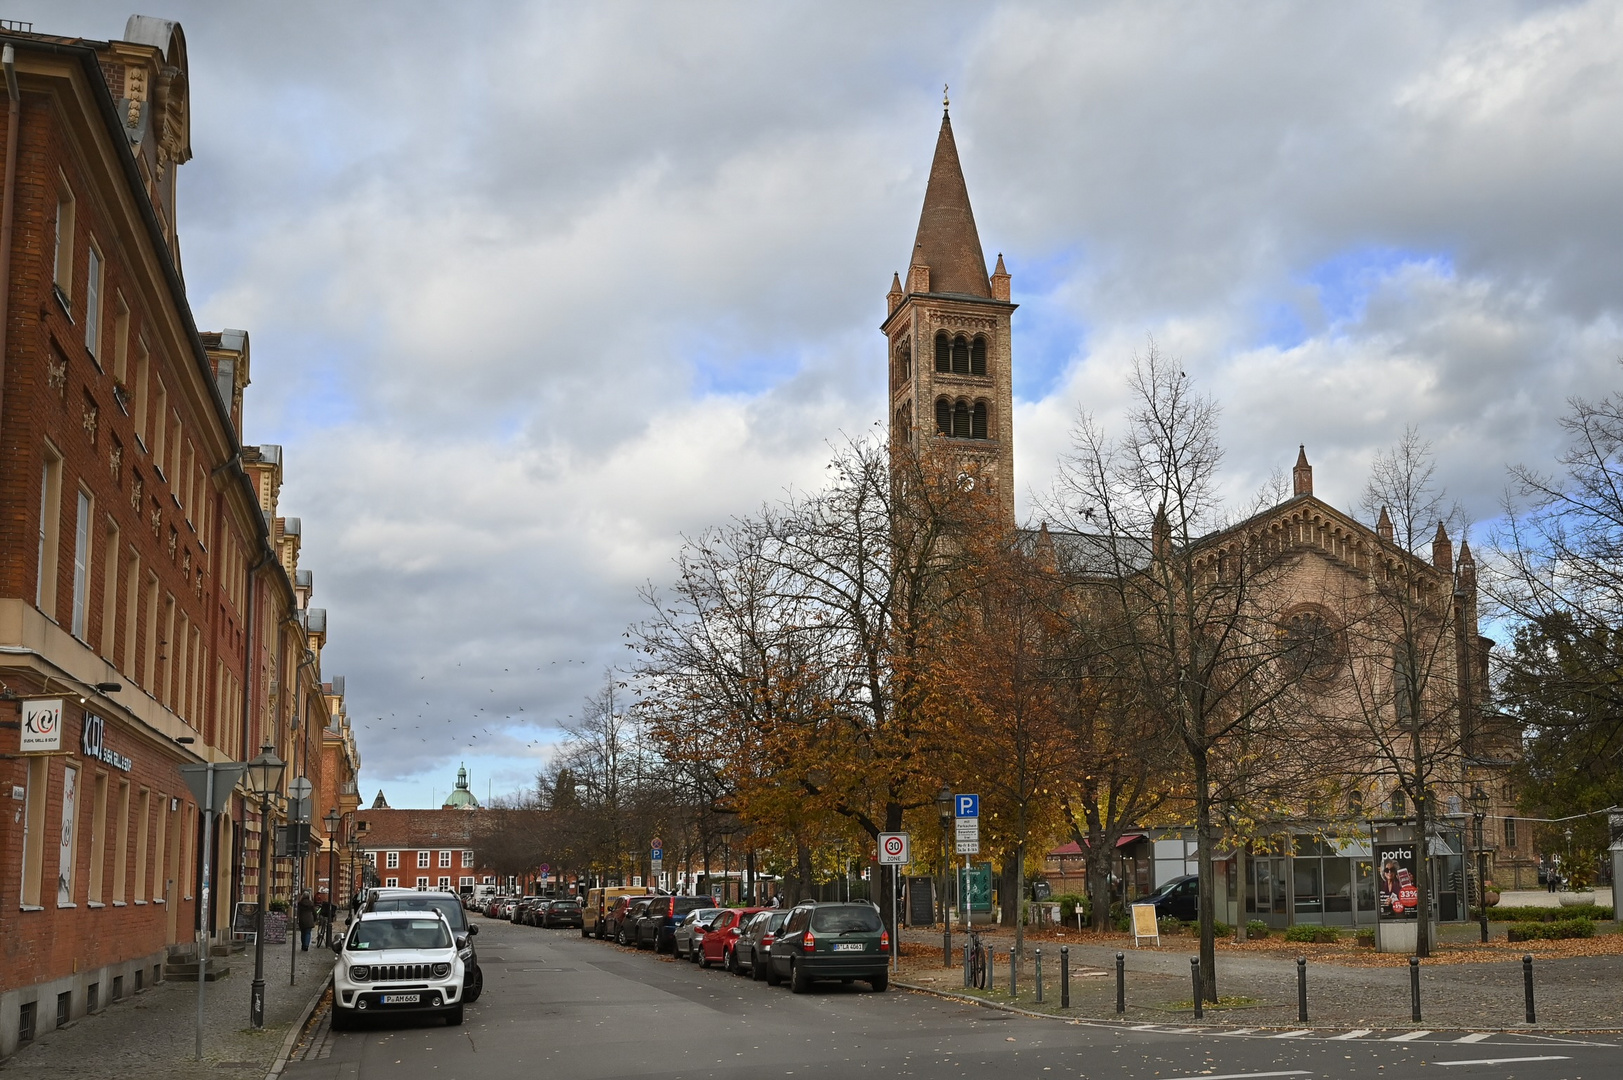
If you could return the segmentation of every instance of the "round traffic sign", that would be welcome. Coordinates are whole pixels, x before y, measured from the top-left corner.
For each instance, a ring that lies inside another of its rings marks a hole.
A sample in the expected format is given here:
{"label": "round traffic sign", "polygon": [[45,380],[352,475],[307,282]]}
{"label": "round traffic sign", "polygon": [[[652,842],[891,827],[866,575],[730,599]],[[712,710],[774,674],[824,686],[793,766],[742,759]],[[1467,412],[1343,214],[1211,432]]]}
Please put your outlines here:
{"label": "round traffic sign", "polygon": [[891,836],[884,839],[884,850],[887,855],[893,856],[897,856],[901,855],[904,849],[904,842],[900,836]]}

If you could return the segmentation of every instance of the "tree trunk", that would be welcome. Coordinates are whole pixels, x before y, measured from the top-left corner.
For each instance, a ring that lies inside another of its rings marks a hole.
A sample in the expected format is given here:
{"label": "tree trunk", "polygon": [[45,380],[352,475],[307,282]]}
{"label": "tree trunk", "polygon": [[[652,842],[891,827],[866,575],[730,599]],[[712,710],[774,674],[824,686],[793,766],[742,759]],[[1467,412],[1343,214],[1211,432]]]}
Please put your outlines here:
{"label": "tree trunk", "polygon": [[1237,841],[1235,847],[1236,875],[1235,874],[1236,885],[1234,901],[1235,905],[1235,943],[1244,942],[1247,938],[1245,911],[1244,903],[1247,891],[1247,880],[1246,845]]}
{"label": "tree trunk", "polygon": [[[1014,856],[1006,851],[999,878],[1000,908],[1000,925],[1014,927],[1019,906],[1016,881],[1018,867]],[[1012,894],[1014,903],[1009,902]]]}
{"label": "tree trunk", "polygon": [[1430,815],[1429,798],[1420,794],[1416,799],[1416,819],[1419,838],[1416,844],[1415,873],[1417,900],[1416,956],[1425,958],[1430,956],[1430,915],[1432,904],[1432,891],[1428,836]]}
{"label": "tree trunk", "polygon": [[797,860],[796,869],[799,890],[797,895],[791,896],[785,906],[811,896],[813,888],[813,874],[810,847],[803,842],[797,842],[796,855]]}
{"label": "tree trunk", "polygon": [[1090,849],[1086,858],[1087,893],[1091,904],[1091,925],[1095,930],[1106,931],[1110,929],[1109,917],[1112,900],[1109,881],[1114,852],[1096,853]]}
{"label": "tree trunk", "polygon": [[1214,1003],[1218,1001],[1215,973],[1215,954],[1214,925],[1215,905],[1210,786],[1207,751],[1201,749],[1193,754],[1197,843],[1198,879],[1199,954],[1203,993],[1206,1000]]}
{"label": "tree trunk", "polygon": [[1015,883],[1014,902],[1015,918],[1014,922],[1015,932],[1015,954],[1021,961],[1024,957],[1024,921],[1021,916],[1024,903],[1025,880],[1023,860],[1025,845],[1023,841],[1015,845]]}

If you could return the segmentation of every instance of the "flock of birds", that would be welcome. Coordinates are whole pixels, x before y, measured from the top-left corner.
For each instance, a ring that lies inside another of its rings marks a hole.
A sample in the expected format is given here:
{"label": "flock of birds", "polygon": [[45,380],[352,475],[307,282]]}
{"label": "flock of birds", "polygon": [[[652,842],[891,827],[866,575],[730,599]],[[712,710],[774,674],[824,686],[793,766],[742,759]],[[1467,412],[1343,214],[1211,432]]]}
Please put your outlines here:
{"label": "flock of birds", "polygon": [[[377,730],[398,731],[437,731],[432,718],[423,713],[416,714],[415,719],[420,722],[406,727],[406,721],[396,713],[391,712],[387,720],[383,717],[376,717]],[[467,734],[470,739],[477,740],[481,733],[491,740],[502,734],[485,726],[477,733],[462,731],[455,734]],[[561,662],[567,665],[587,665],[587,660],[567,659]],[[525,748],[534,748],[543,744],[541,740],[531,740]],[[522,719],[515,714],[506,714],[502,718],[509,721]],[[478,720],[478,714],[487,712],[484,707],[479,707],[471,719]],[[360,725],[363,730],[373,730],[374,723],[364,723]],[[419,741],[426,744],[430,735],[419,735]],[[453,718],[444,718],[443,723],[449,726],[455,722]],[[432,709],[432,701],[424,700],[423,705]],[[549,666],[556,666],[560,661],[549,661]],[[485,719],[494,720],[496,714],[492,713]],[[517,713],[524,713],[524,707],[519,705]],[[487,690],[491,695],[496,692],[493,686]],[[426,681],[426,675],[419,675],[419,681]],[[473,749],[476,745],[470,742],[466,748]],[[541,672],[546,669],[538,666],[534,671]],[[503,668],[504,672],[511,673],[511,668]],[[458,662],[455,667],[463,666]]]}

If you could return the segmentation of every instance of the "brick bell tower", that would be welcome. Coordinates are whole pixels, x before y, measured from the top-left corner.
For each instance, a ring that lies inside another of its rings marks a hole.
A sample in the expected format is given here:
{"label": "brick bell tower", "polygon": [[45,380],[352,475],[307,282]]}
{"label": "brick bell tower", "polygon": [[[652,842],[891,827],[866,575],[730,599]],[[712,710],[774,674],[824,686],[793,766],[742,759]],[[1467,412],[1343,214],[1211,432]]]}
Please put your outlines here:
{"label": "brick bell tower", "polygon": [[1016,305],[1010,302],[1010,278],[999,255],[994,273],[988,275],[944,99],[944,111],[907,277],[895,275],[887,300],[887,316],[881,327],[888,340],[891,435],[893,442],[905,442],[920,452],[948,448],[965,462],[979,462],[981,475],[994,485],[1007,525],[1014,526],[1010,324]]}

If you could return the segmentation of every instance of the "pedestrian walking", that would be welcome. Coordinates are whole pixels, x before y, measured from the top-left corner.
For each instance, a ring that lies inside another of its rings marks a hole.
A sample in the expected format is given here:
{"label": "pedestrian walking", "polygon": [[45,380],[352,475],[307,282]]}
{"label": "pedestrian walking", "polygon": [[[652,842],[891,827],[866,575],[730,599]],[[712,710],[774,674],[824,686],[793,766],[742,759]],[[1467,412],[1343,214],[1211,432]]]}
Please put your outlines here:
{"label": "pedestrian walking", "polygon": [[309,891],[305,890],[301,895],[297,903],[297,917],[300,934],[301,951],[309,951],[311,935],[316,923],[316,908]]}

